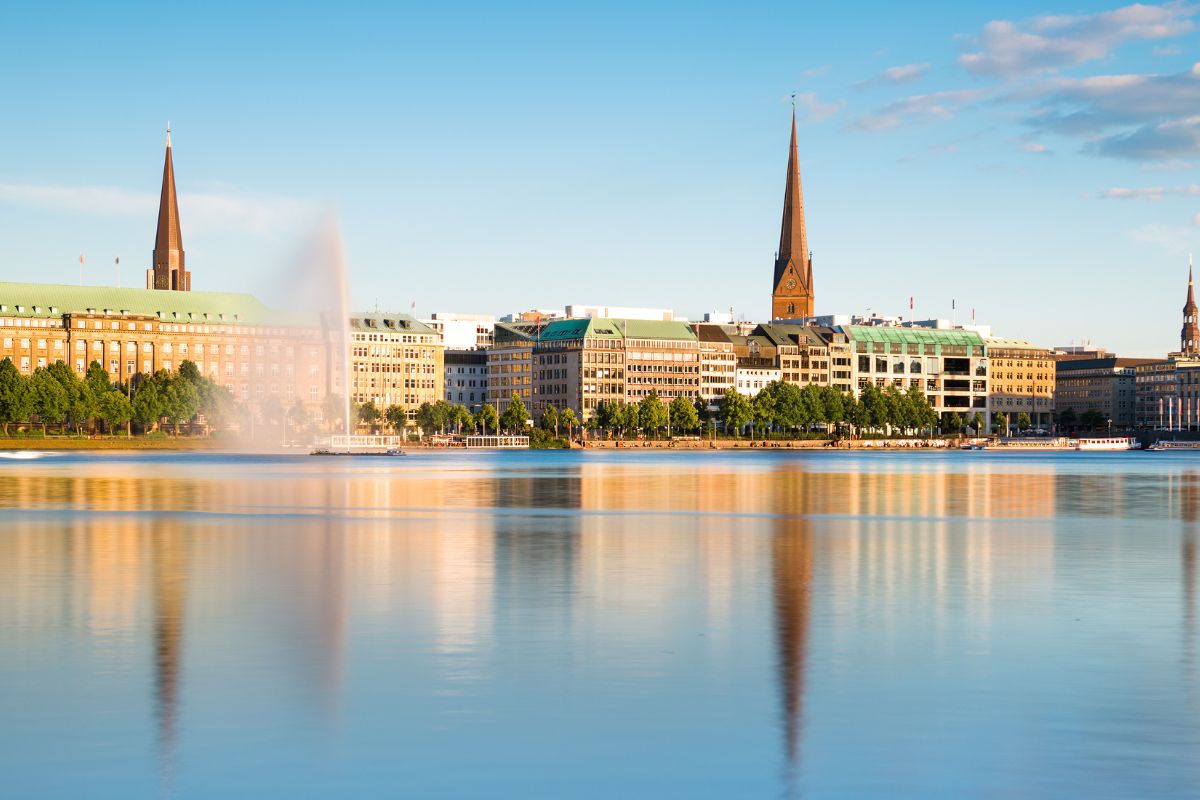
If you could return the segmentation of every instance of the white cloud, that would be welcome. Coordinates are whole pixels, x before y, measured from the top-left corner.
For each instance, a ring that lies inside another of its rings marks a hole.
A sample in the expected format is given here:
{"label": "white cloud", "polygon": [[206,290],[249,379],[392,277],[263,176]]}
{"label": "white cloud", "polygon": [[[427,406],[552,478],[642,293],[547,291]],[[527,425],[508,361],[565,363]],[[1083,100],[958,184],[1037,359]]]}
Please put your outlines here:
{"label": "white cloud", "polygon": [[1173,187],[1143,187],[1135,188],[1115,187],[1102,190],[1098,196],[1102,199],[1143,199],[1155,202],[1160,201],[1169,196],[1182,197],[1195,197],[1200,196],[1200,184],[1192,184],[1187,186]]}
{"label": "white cloud", "polygon": [[925,76],[930,69],[931,65],[927,63],[916,63],[892,67],[884,70],[878,75],[873,78],[857,82],[852,85],[857,89],[865,89],[877,86],[900,85],[916,82]]}
{"label": "white cloud", "polygon": [[1044,144],[1033,142],[1027,142],[1023,144],[1022,148],[1026,153],[1048,155],[1052,153]]}
{"label": "white cloud", "polygon": [[[180,213],[187,228],[192,231],[229,230],[263,236],[271,236],[294,229],[297,225],[309,223],[315,217],[316,207],[310,202],[286,197],[259,197],[229,193],[184,193],[179,196]],[[159,198],[158,193],[136,192],[113,187],[48,185],[0,183],[0,203],[95,216],[152,217],[157,209]]]}
{"label": "white cloud", "polygon": [[882,131],[895,129],[906,124],[948,119],[964,106],[982,99],[989,93],[985,90],[975,89],[945,91],[906,97],[855,119],[852,124],[855,129],[866,131]]}
{"label": "white cloud", "polygon": [[818,123],[834,116],[842,110],[847,103],[843,100],[839,100],[823,104],[815,93],[811,92],[795,94],[795,99],[798,121],[805,123]]}
{"label": "white cloud", "polygon": [[1012,76],[1059,69],[1105,58],[1123,44],[1137,40],[1158,40],[1182,36],[1196,29],[1191,19],[1198,11],[1197,7],[1180,2],[1169,2],[1161,5],[1135,4],[1097,14],[1073,16],[1047,15],[1020,22],[996,20],[987,23],[973,42],[978,49],[961,55],[958,63],[973,73],[998,76]]}

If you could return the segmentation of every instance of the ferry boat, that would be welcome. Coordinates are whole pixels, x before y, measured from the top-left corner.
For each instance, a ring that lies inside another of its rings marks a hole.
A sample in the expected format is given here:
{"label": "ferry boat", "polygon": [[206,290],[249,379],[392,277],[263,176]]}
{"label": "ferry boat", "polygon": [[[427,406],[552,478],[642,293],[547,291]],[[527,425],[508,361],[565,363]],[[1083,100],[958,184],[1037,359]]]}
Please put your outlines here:
{"label": "ferry boat", "polygon": [[1080,451],[1120,451],[1141,449],[1141,443],[1134,437],[1101,437],[1097,438],[1080,438],[1073,441],[1072,448]]}
{"label": "ferry boat", "polygon": [[1200,451],[1200,441],[1159,440],[1149,447],[1148,450],[1153,451]]}

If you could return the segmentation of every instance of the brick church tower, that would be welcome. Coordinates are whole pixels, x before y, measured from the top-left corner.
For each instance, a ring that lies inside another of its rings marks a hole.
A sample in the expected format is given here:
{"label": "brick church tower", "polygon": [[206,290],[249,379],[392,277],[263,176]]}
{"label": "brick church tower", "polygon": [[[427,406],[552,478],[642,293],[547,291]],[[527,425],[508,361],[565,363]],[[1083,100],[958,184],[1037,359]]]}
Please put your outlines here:
{"label": "brick church tower", "polygon": [[795,113],[793,109],[791,138],[779,249],[775,260],[771,319],[783,319],[813,316],[814,296],[813,288],[812,261],[809,251],[805,226],[803,195],[799,167]]}
{"label": "brick church tower", "polygon": [[190,274],[185,268],[185,264],[173,167],[170,131],[167,127],[166,150],[156,236],[151,270],[147,270],[147,289],[190,291]]}
{"label": "brick church tower", "polygon": [[1198,309],[1194,295],[1194,290],[1191,258],[1189,255],[1189,276],[1187,298],[1183,311],[1183,326],[1181,332],[1181,353],[1186,356],[1200,356],[1200,324],[1198,324]]}

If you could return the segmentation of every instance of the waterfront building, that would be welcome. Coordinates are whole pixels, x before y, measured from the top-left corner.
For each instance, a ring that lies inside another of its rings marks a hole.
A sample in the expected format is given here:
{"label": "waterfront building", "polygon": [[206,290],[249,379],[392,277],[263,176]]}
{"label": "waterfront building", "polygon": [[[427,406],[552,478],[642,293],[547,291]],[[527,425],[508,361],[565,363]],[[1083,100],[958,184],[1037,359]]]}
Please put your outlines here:
{"label": "waterfront building", "polygon": [[393,404],[404,407],[410,419],[414,419],[416,410],[422,403],[432,403],[444,398],[444,350],[440,336],[436,330],[406,314],[353,313],[349,321],[351,384],[351,398],[356,404],[372,403],[382,411]]}
{"label": "waterfront building", "polygon": [[556,320],[544,326],[534,336],[531,413],[538,415],[549,403],[559,409],[572,408],[583,419],[590,417],[601,403],[637,403],[654,392],[666,404],[679,396],[694,402],[700,390],[700,351],[698,339],[688,324],[679,321],[621,320],[601,318]]}
{"label": "waterfront building", "polygon": [[1110,355],[1096,358],[1056,356],[1054,407],[1059,418],[1069,409],[1077,419],[1085,412],[1096,410],[1112,421],[1112,429],[1125,430],[1134,427],[1137,407],[1136,368],[1140,365],[1154,363],[1155,359],[1120,358]]}
{"label": "waterfront building", "polygon": [[137,376],[178,369],[184,359],[195,363],[201,374],[228,388],[236,400],[254,404],[273,398],[290,406],[297,401],[314,405],[340,382],[339,370],[326,359],[331,334],[315,316],[272,311],[249,294],[147,290],[42,284],[0,283],[0,360],[7,358],[24,374],[61,360],[82,377],[93,360],[103,366],[112,381],[126,383]]}
{"label": "waterfront building", "polygon": [[843,368],[845,389],[849,391],[849,344],[845,334],[828,329],[829,340],[815,328],[809,326],[780,323],[759,325],[752,336],[758,343],[761,355],[774,356],[780,371],[780,381],[801,387],[811,384],[822,386],[831,385],[831,367],[830,348],[832,339],[839,339],[838,345],[840,357],[847,365]]}
{"label": "waterfront building", "polygon": [[771,312],[771,320],[806,318],[813,316],[814,300],[812,262],[805,226],[804,202],[799,165],[795,115],[793,111],[791,137],[779,247],[775,258]]}
{"label": "waterfront building", "polygon": [[755,396],[772,383],[781,380],[781,371],[777,358],[762,356],[738,356],[736,363],[736,390],[741,394],[751,398]]}
{"label": "waterfront building", "polygon": [[988,398],[988,415],[1005,414],[1011,426],[1015,426],[1020,413],[1028,414],[1033,427],[1049,429],[1054,420],[1054,408],[1056,373],[1054,354],[1049,349],[1040,347],[1024,340],[989,337],[984,339],[989,361],[990,387]]}
{"label": "waterfront building", "polygon": [[1179,430],[1194,430],[1200,427],[1200,327],[1194,291],[1192,264],[1189,256],[1188,284],[1180,337],[1179,352],[1169,353],[1166,359],[1139,364],[1135,368],[1136,404],[1136,426],[1143,428]]}
{"label": "waterfront building", "polygon": [[155,244],[152,254],[152,267],[146,272],[146,289],[191,291],[190,274],[185,267],[185,253],[183,247],[174,173],[170,132],[168,127],[166,139],[166,147]]}
{"label": "waterfront building", "polygon": [[974,331],[876,326],[845,326],[840,329],[847,335],[855,354],[851,361],[855,397],[870,383],[880,388],[892,385],[903,391],[915,386],[921,390],[937,413],[955,412],[965,416],[980,412],[987,418],[989,386],[988,360],[984,340]]}
{"label": "waterfront building", "polygon": [[533,350],[541,325],[537,323],[497,323],[494,329],[494,342],[487,352],[487,400],[501,414],[509,405],[512,395],[516,393],[528,409],[532,396],[532,358]]}
{"label": "waterfront building", "polygon": [[697,395],[712,407],[728,390],[736,388],[737,357],[734,348],[734,344],[725,326],[714,324],[695,324],[693,330],[697,337],[700,360],[700,381]]}
{"label": "waterfront building", "polygon": [[447,348],[444,352],[444,371],[445,401],[464,405],[474,413],[478,411],[487,400],[488,370],[487,364],[488,354],[484,349],[451,349]]}
{"label": "waterfront building", "polygon": [[1185,305],[1183,309],[1183,325],[1181,331],[1181,339],[1180,352],[1183,356],[1188,358],[1200,356],[1200,323],[1198,323],[1198,309],[1194,295],[1194,290],[1191,258],[1189,255],[1189,270],[1187,294]]}
{"label": "waterfront building", "polygon": [[438,332],[442,338],[443,346],[448,350],[461,350],[486,348],[491,345],[496,320],[492,315],[434,312],[429,319],[420,320]]}

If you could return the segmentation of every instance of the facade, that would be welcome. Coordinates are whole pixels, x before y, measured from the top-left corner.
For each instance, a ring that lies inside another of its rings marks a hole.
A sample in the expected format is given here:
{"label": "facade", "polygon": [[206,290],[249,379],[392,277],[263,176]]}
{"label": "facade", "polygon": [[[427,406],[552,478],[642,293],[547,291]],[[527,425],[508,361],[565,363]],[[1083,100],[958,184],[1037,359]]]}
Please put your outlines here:
{"label": "facade", "polygon": [[404,407],[410,419],[414,419],[416,410],[422,403],[432,403],[444,398],[444,357],[441,336],[433,329],[408,315],[398,314],[353,313],[349,321],[349,332],[351,383],[351,399],[356,403],[374,403],[381,411],[392,405]]}
{"label": "facade", "polygon": [[190,273],[186,269],[174,175],[170,132],[168,128],[155,246],[152,255],[152,267],[147,272],[146,289],[190,291]]}
{"label": "facade", "polygon": [[920,388],[937,413],[954,412],[964,416],[979,412],[988,417],[989,367],[985,344],[982,338],[972,331],[872,326],[846,326],[841,329],[848,337],[854,352],[852,359],[853,390],[856,398],[870,382],[881,389],[892,384],[903,391],[913,386]]}
{"label": "facade", "polygon": [[491,345],[496,319],[490,315],[463,314],[457,313],[435,312],[430,319],[420,321],[437,331],[441,336],[444,347],[448,350],[484,349]]}
{"label": "facade", "polygon": [[700,391],[700,348],[696,335],[686,323],[671,321],[623,320],[591,318],[554,321],[543,327],[536,338],[533,354],[531,413],[537,416],[549,403],[560,409],[571,408],[583,419],[590,418],[601,403],[637,403],[654,392],[666,404],[680,396],[694,403]]}
{"label": "facade", "polygon": [[771,312],[771,320],[806,318],[813,316],[814,302],[812,260],[809,250],[805,225],[803,191],[800,177],[795,116],[793,112],[791,137],[779,248],[775,260]]}
{"label": "facade", "polygon": [[989,415],[1004,413],[1008,418],[1010,425],[1016,425],[1018,416],[1022,413],[1028,414],[1033,427],[1049,429],[1054,421],[1054,409],[1056,374],[1055,359],[1051,351],[1023,340],[1013,339],[989,338],[984,340],[989,359],[990,387],[988,399]]}
{"label": "facade", "polygon": [[1200,356],[1200,323],[1198,323],[1198,309],[1194,295],[1194,290],[1191,258],[1189,255],[1189,272],[1187,296],[1183,312],[1183,325],[1181,331],[1181,338],[1180,351],[1183,356],[1190,358]]}
{"label": "facade", "polygon": [[697,337],[700,357],[700,372],[699,397],[707,402],[711,408],[728,390],[736,388],[737,359],[733,342],[724,326],[713,324],[698,324],[693,326],[693,330]]}
{"label": "facade", "polygon": [[212,292],[165,292],[153,290],[10,283],[0,283],[0,359],[9,358],[24,375],[61,359],[82,377],[93,360],[101,364],[114,382],[122,383],[160,370],[175,371],[185,359],[194,362],[202,374],[229,389],[236,400],[252,405],[272,398],[290,407],[297,401],[316,405],[341,380],[337,369],[326,360],[331,336],[315,318],[271,311],[250,295]]}
{"label": "facade", "polygon": [[494,342],[487,352],[487,400],[500,413],[507,409],[513,394],[517,394],[528,408],[532,399],[532,365],[533,349],[541,325],[534,323],[497,323],[494,330]]}
{"label": "facade", "polygon": [[1154,363],[1155,359],[1137,359],[1109,356],[1101,358],[1057,358],[1056,367],[1054,406],[1059,418],[1069,408],[1078,419],[1086,411],[1097,410],[1110,420],[1114,429],[1125,430],[1134,427],[1137,408],[1136,370],[1139,365]]}
{"label": "facade", "polygon": [[444,376],[445,401],[464,405],[474,413],[478,412],[487,399],[487,351],[479,349],[446,349],[444,353]]}
{"label": "facade", "polygon": [[738,356],[736,367],[736,389],[738,393],[752,398],[772,383],[781,380],[781,372],[777,358],[758,356]]}

